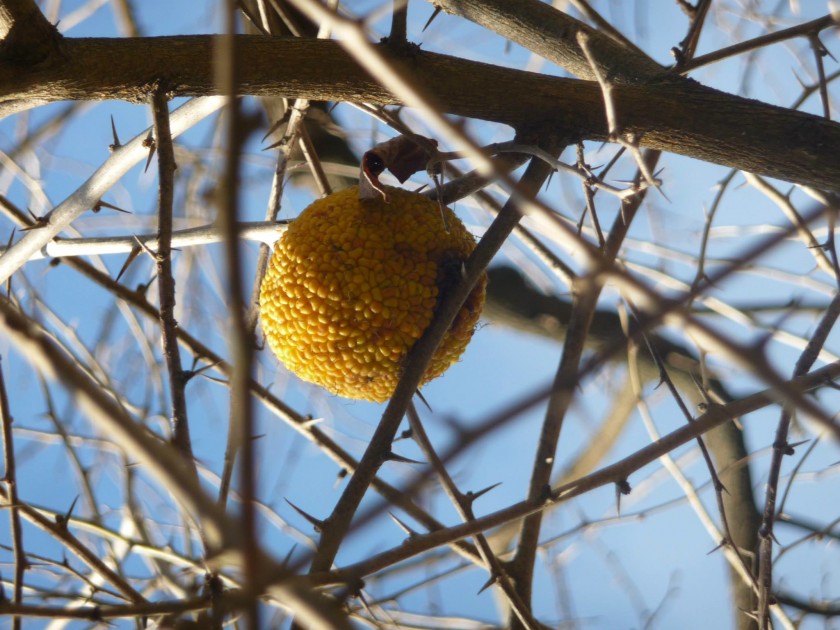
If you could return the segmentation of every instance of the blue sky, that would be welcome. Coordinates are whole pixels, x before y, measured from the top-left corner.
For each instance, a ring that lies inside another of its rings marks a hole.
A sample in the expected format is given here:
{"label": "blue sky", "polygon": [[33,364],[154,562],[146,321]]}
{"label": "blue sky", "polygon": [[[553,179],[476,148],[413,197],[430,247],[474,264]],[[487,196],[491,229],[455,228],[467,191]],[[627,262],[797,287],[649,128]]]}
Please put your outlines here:
{"label": "blue sky", "polygon": [[[689,508],[676,484],[654,463],[631,477],[636,492],[622,501],[622,518],[616,521],[614,489],[596,490],[547,515],[544,528],[545,539],[589,521],[607,520],[548,548],[539,569],[534,606],[543,619],[557,619],[560,585],[564,583],[584,628],[641,627],[645,613],[665,602],[654,627],[728,627],[731,622],[723,560]],[[167,389],[148,372],[126,317],[112,315],[112,297],[65,268],[34,261],[14,279],[13,291],[72,347],[75,334],[110,371],[106,373],[153,427],[164,423]],[[421,411],[434,443],[442,450],[456,437],[450,425],[472,426],[552,379],[563,346],[485,321],[459,363],[422,391],[434,412]],[[664,195],[652,194],[630,235],[633,241],[654,246],[628,245],[625,259],[689,283],[695,270],[668,258],[668,251],[696,256],[705,216],[728,169],[669,154],[661,162]],[[0,176],[1,193],[39,215],[71,193],[107,156],[112,115],[123,140],[142,132],[151,120],[147,106],[107,101],[87,106],[67,126],[19,162],[43,189],[46,207],[13,176]],[[310,526],[285,503],[284,498],[323,518],[340,495],[336,465],[258,406],[257,411],[260,494],[292,526],[314,538]],[[475,505],[482,515],[521,499],[527,488],[535,440],[545,409],[526,413],[452,463],[451,472],[465,491],[503,482]],[[382,414],[382,405],[342,400],[295,379],[266,350],[260,354],[256,377],[296,410],[323,419],[321,426],[358,457]],[[180,323],[225,356],[227,351],[221,248],[210,246],[175,254]],[[429,4],[412,2],[409,36],[425,49],[547,73],[560,71],[499,37],[442,14],[424,34],[419,32],[431,11]],[[823,279],[818,291],[805,281],[814,277],[812,254],[797,240],[760,264],[790,273],[790,279],[766,272],[740,275],[714,290],[713,296],[737,305],[765,298],[782,302],[795,297],[828,302],[832,285]],[[21,497],[33,503],[64,511],[79,493],[79,482],[63,449],[21,432],[17,439]],[[105,198],[134,213],[129,216],[106,211],[85,215],[73,226],[86,235],[154,232],[156,174],[137,166]],[[674,2],[600,3],[632,39],[663,64],[684,32],[686,21]],[[709,255],[721,259],[742,252],[755,238],[744,230],[753,226],[786,224],[779,210],[737,177],[714,222],[734,235],[713,239]],[[623,369],[611,367],[584,382],[564,429],[556,466],[569,461],[597,435],[597,425],[610,410],[610,394],[623,379]],[[198,378],[188,388],[194,445],[200,462],[218,473],[228,419],[226,389],[211,379]],[[494,621],[493,589],[477,594],[487,575],[472,567],[431,588],[399,598],[404,609],[421,612],[437,604],[452,613]],[[796,75],[807,47],[799,40],[768,49],[748,83],[746,95],[786,107],[799,93]],[[55,433],[44,415],[47,402],[35,376],[22,357],[1,340],[2,365],[17,427]],[[790,497],[791,513],[809,513],[840,498],[836,476],[837,447],[826,440],[816,447]],[[207,2],[136,3],[142,30],[149,35],[217,32],[218,20]],[[836,594],[837,549],[808,544],[783,558],[781,578],[804,595]],[[86,468],[90,468],[106,524],[117,529],[122,521],[121,461],[91,445],[78,450]],[[259,221],[264,213],[274,156],[254,137],[243,161],[242,219]],[[202,177],[194,163],[179,160],[178,226],[212,222],[215,208],[200,204],[203,193],[212,193],[213,176]],[[767,409],[745,419],[759,497],[765,478],[778,409]],[[339,566],[400,544],[404,534],[385,517],[341,549]],[[334,110],[359,154],[391,133],[345,104]],[[556,175],[542,197],[565,216],[576,218],[582,207],[578,182]],[[738,58],[695,73],[695,79],[724,91],[740,91],[744,59]],[[0,150],[12,152],[22,125],[33,127],[67,105],[57,104],[0,122]],[[204,151],[218,129],[212,119],[185,134],[179,143],[202,152],[208,169],[218,171],[222,154]],[[91,428],[60,387],[51,387],[61,421],[72,434],[91,435]],[[113,13],[107,6],[65,33],[74,37],[115,35]],[[604,464],[615,461],[650,442],[641,422],[635,417]],[[661,391],[650,391],[655,419],[663,433],[683,424],[675,406]],[[815,321],[810,315],[784,319],[777,313],[759,316],[760,325],[781,328],[807,339]],[[280,559],[298,541],[265,520],[261,523],[264,545]],[[723,11],[701,38],[700,54],[727,44],[730,14]],[[760,388],[758,380],[710,356],[737,394]],[[288,186],[284,195],[282,217],[294,217],[313,199],[310,190]],[[799,352],[776,340],[766,347],[774,366],[788,375]],[[487,228],[489,216],[467,200],[454,207],[478,237]],[[509,129],[473,122],[468,127],[480,144],[509,139]],[[159,520],[174,526],[177,520],[155,488],[140,484],[140,495],[149,505],[160,504]],[[702,460],[681,448],[687,475],[699,486],[709,478]],[[27,528],[26,548],[60,556],[61,549],[46,537]],[[713,317],[714,325],[744,341],[758,335],[759,329]],[[418,579],[417,572],[368,584],[380,596]],[[459,519],[440,494],[429,493],[425,500],[446,524]],[[405,483],[417,470],[410,465],[387,464],[381,474],[394,483]],[[154,266],[141,256],[127,277],[127,285],[149,280]],[[822,15],[826,3],[810,2],[788,21],[793,24]],[[587,156],[591,164],[604,164],[615,149],[587,143]],[[159,354],[156,324],[136,323],[151,352]],[[522,246],[512,241],[498,260],[533,259]],[[615,202],[599,198],[600,221],[608,226],[618,210]],[[560,294],[568,290],[542,270],[531,275]],[[736,27],[745,39],[763,32],[756,24],[740,23]],[[603,308],[615,308],[621,297],[611,288],[603,294]],[[414,443],[398,442],[398,453],[420,459]],[[714,498],[706,484],[699,495],[714,516]],[[58,16],[70,16],[83,2],[63,2]],[[613,174],[617,180],[632,174],[633,164],[625,161]],[[383,5],[382,1],[353,3],[360,14]],[[122,256],[103,260],[113,276],[122,265]],[[838,402],[835,393],[822,393],[818,399],[829,409]],[[9,541],[8,519],[0,519],[0,543]],[[778,538],[787,543],[799,534],[780,526]],[[249,279],[257,247],[246,246]],[[0,240],[7,241],[11,225],[0,219]],[[428,133],[417,116],[407,115],[418,133]],[[825,43],[838,55],[837,37],[826,36]],[[56,315],[31,301],[36,292]],[[385,34],[388,22],[379,22],[371,35]],[[83,500],[74,514],[91,517]],[[665,332],[687,344],[681,329]],[[826,348],[840,352],[836,333]],[[803,109],[820,111],[814,97]],[[159,532],[177,541],[176,528]],[[362,509],[380,501],[368,496]],[[573,162],[573,149],[562,157]]]}

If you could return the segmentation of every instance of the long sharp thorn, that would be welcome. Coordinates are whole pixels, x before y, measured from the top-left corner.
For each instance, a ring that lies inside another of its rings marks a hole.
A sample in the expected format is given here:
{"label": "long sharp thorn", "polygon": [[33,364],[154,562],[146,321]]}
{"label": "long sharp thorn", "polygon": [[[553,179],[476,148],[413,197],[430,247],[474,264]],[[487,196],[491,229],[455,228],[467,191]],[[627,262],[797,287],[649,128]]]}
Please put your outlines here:
{"label": "long sharp thorn", "polygon": [[115,282],[119,282],[119,281],[123,275],[127,270],[131,264],[137,257],[140,254],[141,250],[139,247],[133,247],[127,258],[115,279]]}
{"label": "long sharp thorn", "polygon": [[151,162],[156,150],[156,143],[155,139],[151,130],[150,130],[147,136],[143,142],[143,146],[149,148],[149,154],[145,165],[144,172],[147,172]]}
{"label": "long sharp thorn", "polygon": [[293,509],[312,525],[319,532],[322,530],[325,524],[325,521],[316,518],[307,513],[287,499],[284,499]]}
{"label": "long sharp thorn", "polygon": [[423,464],[424,462],[404,457],[393,452],[389,452],[386,456],[386,461],[392,461],[400,463],[415,464]]}
{"label": "long sharp thorn", "polygon": [[502,485],[502,482],[498,482],[487,487],[479,491],[475,492],[469,492],[466,497],[472,502],[499,486]]}
{"label": "long sharp thorn", "polygon": [[425,32],[426,29],[430,26],[432,22],[438,15],[442,10],[440,7],[436,7],[433,13],[427,21],[423,27],[421,32]]}
{"label": "long sharp thorn", "polygon": [[488,588],[496,583],[498,578],[495,574],[491,574],[487,581],[484,583],[477,593],[477,594],[481,594],[483,592]]}
{"label": "long sharp thorn", "polygon": [[391,512],[388,512],[389,515],[397,525],[405,533],[410,537],[414,537],[418,533],[411,528],[404,522]]}
{"label": "long sharp thorn", "polygon": [[97,207],[103,207],[107,208],[123,213],[128,214],[132,214],[131,212],[111,204],[100,199],[97,203]]}
{"label": "long sharp thorn", "polygon": [[418,388],[415,393],[416,393],[416,395],[427,409],[431,412],[434,413],[432,409],[427,401]]}
{"label": "long sharp thorn", "polygon": [[113,115],[111,115],[110,118],[112,132],[113,138],[113,143],[109,146],[109,150],[112,152],[121,147],[122,145],[118,136]]}

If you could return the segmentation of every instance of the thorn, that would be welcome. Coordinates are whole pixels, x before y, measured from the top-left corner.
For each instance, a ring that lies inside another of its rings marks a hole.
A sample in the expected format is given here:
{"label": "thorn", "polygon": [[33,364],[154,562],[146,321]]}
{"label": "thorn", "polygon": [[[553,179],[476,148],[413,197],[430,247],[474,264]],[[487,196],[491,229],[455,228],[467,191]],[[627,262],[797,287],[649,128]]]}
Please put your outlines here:
{"label": "thorn", "polygon": [[[11,288],[12,278],[14,274],[13,274],[8,277],[6,283],[6,287],[7,295],[10,299],[12,297],[12,293]],[[8,250],[9,247],[11,247],[15,233],[17,228],[13,227],[7,241],[6,249]]]}
{"label": "thorn", "polygon": [[340,601],[343,601],[349,598],[355,598],[360,596],[365,586],[365,582],[360,578],[350,578],[344,582],[344,588],[335,592],[335,598]]}
{"label": "thorn", "polygon": [[310,515],[298,507],[290,501],[288,499],[284,499],[295,511],[311,524],[312,524],[316,532],[320,533],[324,527],[327,521],[320,520]]}
{"label": "thorn", "polygon": [[96,203],[91,210],[95,213],[98,213],[103,207],[107,208],[126,214],[132,214],[131,212],[123,209],[104,201],[100,199]]}
{"label": "thorn", "polygon": [[360,588],[354,595],[361,602],[363,607],[374,622],[377,622],[377,617],[371,609]]}
{"label": "thorn", "polygon": [[324,418],[315,418],[311,416],[307,416],[307,419],[302,423],[304,428],[310,428],[315,425],[323,422]]}
{"label": "thorn", "polygon": [[722,539],[718,545],[717,545],[709,551],[706,555],[711,555],[719,550],[728,546],[726,539]]}
{"label": "thorn", "polygon": [[285,137],[267,146],[262,149],[264,151],[268,151],[282,146],[286,144],[286,140]]}
{"label": "thorn", "polygon": [[390,450],[385,456],[385,461],[393,461],[398,463],[417,464],[424,464],[425,462],[420,461],[407,458],[397,454]]}
{"label": "thorn", "polygon": [[404,522],[391,512],[388,512],[389,515],[403,532],[407,534],[409,538],[411,538],[417,535],[417,532],[411,528]]}
{"label": "thorn", "polygon": [[131,264],[137,257],[140,254],[141,250],[139,247],[133,247],[127,258],[116,277],[114,282],[119,282],[124,273],[125,273]]}
{"label": "thorn", "polygon": [[815,51],[818,55],[822,57],[829,56],[832,60],[836,61],[836,59],[831,53],[825,46],[817,34],[811,34],[810,38],[814,46]]}
{"label": "thorn", "polygon": [[442,10],[440,7],[436,7],[434,11],[425,24],[421,30],[421,32],[425,32],[426,29],[430,26],[433,21],[439,14]]}
{"label": "thorn", "polygon": [[795,448],[809,441],[810,440],[804,440],[791,444],[786,441],[778,442],[778,441],[773,443],[773,448],[781,451],[783,455],[790,456],[795,455]]}
{"label": "thorn", "polygon": [[416,395],[427,409],[428,409],[429,412],[434,413],[428,402],[422,394],[419,388],[415,390]]}
{"label": "thorn", "polygon": [[746,616],[752,620],[756,622],[760,621],[759,620],[759,615],[755,612],[744,610],[739,608],[740,611]]}
{"label": "thorn", "polygon": [[629,483],[625,478],[616,482],[616,506],[617,514],[620,514],[620,500],[622,495],[629,495],[631,492],[631,487]]}
{"label": "thorn", "polygon": [[72,502],[67,512],[63,515],[55,515],[55,520],[56,524],[65,529],[72,515],[72,513],[79,498],[78,494]]}
{"label": "thorn", "polygon": [[543,189],[547,191],[557,170],[558,169],[553,169],[549,174],[547,178]]}
{"label": "thorn", "polygon": [[157,262],[157,257],[156,253],[151,250],[148,246],[135,235],[134,238],[140,248],[144,251],[151,257],[153,261]]}
{"label": "thorn", "polygon": [[666,373],[664,369],[660,367],[659,372],[659,379],[657,383],[654,388],[654,390],[658,390],[661,386],[667,382],[667,377]]}
{"label": "thorn", "polygon": [[148,171],[149,166],[156,150],[156,142],[154,138],[152,130],[150,129],[146,137],[142,142],[142,146],[149,149],[149,153],[144,170],[144,173]]}
{"label": "thorn", "polygon": [[209,572],[205,574],[204,583],[204,595],[211,600],[216,600],[223,594],[224,588],[223,582],[218,575]]}
{"label": "thorn", "polygon": [[111,123],[111,127],[113,138],[113,143],[109,145],[109,151],[112,153],[118,149],[122,147],[122,145],[118,136],[113,115],[111,115],[110,119]]}
{"label": "thorn", "polygon": [[135,293],[141,296],[145,297],[145,295],[155,278],[151,278],[148,283],[139,283],[135,289]]}
{"label": "thorn", "polygon": [[762,525],[758,533],[760,538],[765,539],[769,539],[777,545],[781,545],[775,535],[774,531],[771,529],[772,525]]}
{"label": "thorn", "polygon": [[281,567],[288,568],[290,565],[292,557],[297,547],[297,542],[289,550],[281,563]]}
{"label": "thorn", "polygon": [[[282,117],[270,126],[261,140],[264,141],[278,129],[290,119],[292,111],[290,106],[285,112]],[[277,145],[282,143],[282,138],[281,141],[273,146],[277,146]],[[273,147],[272,146],[271,146],[263,150],[267,150]]]}
{"label": "thorn", "polygon": [[498,577],[495,573],[491,573],[490,577],[488,579],[482,586],[478,591],[477,594],[481,594],[483,592],[488,588],[493,585],[498,581]]}
{"label": "thorn", "polygon": [[485,494],[489,492],[502,484],[502,482],[498,482],[487,487],[479,491],[475,492],[471,491],[467,492],[464,498],[468,501],[470,505],[476,500]]}
{"label": "thorn", "polygon": [[32,225],[20,228],[18,229],[23,232],[42,228],[48,225],[49,221],[47,217],[42,216],[38,217],[27,207],[27,211],[33,219]]}
{"label": "thorn", "polygon": [[[185,384],[190,381],[194,377],[202,375],[209,370],[214,368],[219,365],[222,361],[216,361],[203,366],[198,369],[187,370],[183,371]],[[194,367],[198,360],[197,357],[194,363]]]}

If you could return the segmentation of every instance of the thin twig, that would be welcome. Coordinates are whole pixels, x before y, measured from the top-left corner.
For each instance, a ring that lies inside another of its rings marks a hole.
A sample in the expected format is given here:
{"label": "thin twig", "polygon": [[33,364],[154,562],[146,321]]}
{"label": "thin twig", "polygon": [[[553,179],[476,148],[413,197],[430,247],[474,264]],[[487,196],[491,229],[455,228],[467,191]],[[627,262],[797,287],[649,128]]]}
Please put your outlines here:
{"label": "thin twig", "polygon": [[590,35],[581,29],[576,35],[578,44],[583,52],[592,72],[600,86],[603,98],[608,126],[608,131],[611,139],[617,139],[621,129],[619,122],[617,113],[612,95],[613,86],[600,69],[598,62],[589,43]]}
{"label": "thin twig", "polygon": [[804,222],[802,217],[787,196],[778,191],[774,186],[756,174],[745,172],[746,181],[778,206],[789,220],[796,228],[800,238],[813,255],[818,266],[821,270],[833,277],[835,276],[835,269],[822,246],[816,239],[811,231]]}
{"label": "thin twig", "polygon": [[[589,216],[598,240],[598,245],[602,250],[605,245],[605,241],[595,207],[595,196],[593,186],[587,181],[583,181],[582,188],[586,204],[583,214]],[[580,170],[587,170],[588,168],[585,162],[584,148],[582,143],[577,143],[577,165]],[[580,224],[581,228],[585,216],[581,216]]]}
{"label": "thin twig", "polygon": [[[4,283],[12,274],[24,265],[36,253],[83,213],[94,207],[104,194],[133,166],[147,157],[148,151],[143,145],[149,130],[143,132],[111,154],[108,158],[84,184],[57,206],[44,219],[48,222],[42,227],[29,231],[0,256],[0,283]],[[205,97],[191,100],[171,114],[171,135],[175,137],[218,110],[222,104],[221,97]]]}
{"label": "thin twig", "polygon": [[[475,499],[483,493],[466,495],[459,490],[433,446],[427,434],[413,403],[408,406],[407,415],[412,433],[412,437],[419,446],[439,478],[444,490],[464,521],[475,520],[475,515],[472,506]],[[502,564],[493,552],[484,534],[475,535],[476,546],[490,575],[489,581],[499,586],[521,625],[529,630],[537,630],[541,626],[533,616],[527,603],[521,599]]]}
{"label": "thin twig", "polygon": [[[593,319],[601,287],[590,275],[574,279],[573,286],[573,306],[561,357],[554,380],[553,389],[543,423],[534,459],[528,493],[528,501],[538,501],[544,495],[550,481],[563,422],[580,379],[579,366],[589,328]],[[543,513],[538,512],[525,519],[513,563],[513,575],[520,595],[529,602]],[[637,211],[646,197],[646,191],[641,191],[639,195],[626,199],[622,203],[622,211],[616,219],[606,241],[600,266],[611,266],[615,259]],[[650,152],[646,159],[648,168],[652,168],[660,156],[658,152]],[[641,182],[642,176],[639,171],[634,181]]]}
{"label": "thin twig", "polygon": [[[702,436],[697,436],[696,440],[710,475],[715,495],[723,533],[723,537],[718,542],[728,548],[732,553],[730,561],[742,578],[749,584],[751,588],[758,585],[749,565],[744,558],[730,530],[729,521],[725,507],[723,494],[727,491],[718,474],[708,449]],[[681,412],[688,423],[693,423],[694,419],[668,372],[668,368],[660,353],[652,343],[647,334],[642,336],[649,354],[652,358],[659,372],[660,382],[665,384]],[[638,320],[638,313],[632,303],[628,303],[634,317]],[[751,504],[745,509],[754,509]],[[631,348],[636,345],[631,343]]]}
{"label": "thin twig", "polygon": [[831,119],[831,107],[829,99],[828,89],[823,58],[828,52],[822,43],[817,32],[813,32],[808,35],[808,40],[813,52],[817,71],[817,83],[823,110],[823,116],[827,119]]}
{"label": "thin twig", "polygon": [[224,35],[220,38],[217,73],[225,95],[225,109],[227,113],[227,125],[225,133],[225,159],[218,221],[224,237],[225,268],[228,291],[230,352],[233,369],[230,379],[230,430],[238,442],[242,504],[240,520],[245,591],[248,595],[244,609],[248,626],[253,630],[261,627],[258,601],[261,592],[258,586],[262,560],[258,541],[254,501],[256,496],[256,469],[253,407],[249,387],[254,352],[253,337],[248,327],[244,288],[242,284],[242,265],[241,246],[237,230],[240,154],[244,138],[242,131],[238,93],[237,49],[234,45],[237,9],[235,0],[225,0]]}
{"label": "thin twig", "polygon": [[[714,427],[779,402],[774,389],[770,388],[723,405],[713,405],[690,425],[684,425],[623,459],[586,476],[551,489],[547,497],[541,497],[539,501],[525,500],[469,522],[414,537],[403,542],[399,546],[342,569],[309,576],[313,584],[336,584],[347,583],[445,544],[518,520],[554,505],[568,501],[596,488],[626,480],[630,475],[664,455],[704,434]],[[840,362],[836,362],[800,377],[787,381],[788,387],[803,393],[823,386],[840,377]],[[517,404],[517,412],[524,407],[528,408],[544,399],[550,388],[544,387],[528,399],[529,405]],[[459,443],[440,456],[445,463],[464,447]],[[427,481],[426,476],[422,475],[405,490],[410,494]],[[505,410],[498,417],[509,417],[510,411]],[[497,417],[487,422],[497,422]]]}
{"label": "thin twig", "polygon": [[[250,394],[272,414],[319,448],[340,467],[351,472],[355,470],[359,462],[328,435],[316,426],[312,418],[298,414],[265,387],[251,379],[250,384]],[[159,311],[148,302],[143,294],[128,289],[116,282],[108,275],[98,271],[81,259],[67,259],[66,264],[74,267],[85,276],[115,294],[121,300],[131,305],[154,322],[160,322]],[[392,504],[399,507],[430,530],[440,529],[442,524],[414,503],[403,493],[377,476],[371,486]],[[230,379],[233,367],[219,355],[184,329],[178,328],[179,341],[195,356],[202,357],[223,376]],[[474,563],[479,560],[476,550],[466,543],[456,543],[453,550]]]}
{"label": "thin twig", "polygon": [[[768,475],[762,524],[759,533],[759,587],[758,618],[760,630],[767,628],[769,622],[768,611],[772,601],[772,571],[773,565],[772,550],[774,538],[773,530],[776,516],[776,497],[783,456],[793,454],[794,449],[788,442],[788,432],[794,409],[787,404],[783,409],[777,428],[773,446],[773,454]],[[794,378],[806,374],[818,357],[820,349],[824,344],[840,313],[840,295],[836,295],[832,301],[819,323],[808,344],[796,363],[793,374]]]}
{"label": "thin twig", "polygon": [[[146,599],[123,577],[110,567],[96,552],[92,550],[67,529],[66,516],[54,519],[49,519],[37,510],[26,504],[18,501],[11,511],[25,519],[51,536],[83,563],[95,574],[101,577],[103,583],[109,584],[127,601],[137,604],[146,603]],[[12,501],[10,494],[6,499]]]}
{"label": "thin twig", "polygon": [[701,240],[699,251],[697,258],[697,271],[692,285],[695,285],[705,278],[705,266],[710,233],[713,225],[714,219],[726,191],[738,171],[732,169],[718,184],[718,189],[710,208],[707,213]]}
{"label": "thin twig", "polygon": [[[24,581],[24,573],[27,567],[26,555],[24,549],[20,516],[18,511],[19,499],[17,492],[17,483],[14,446],[12,427],[13,420],[4,380],[2,366],[2,357],[0,357],[0,423],[2,427],[4,474],[4,480],[7,490],[14,562],[14,581],[12,599],[13,604],[21,604]],[[16,615],[13,619],[13,629],[17,630],[21,629],[21,618]]]}
{"label": "thin twig", "polygon": [[680,57],[677,64],[678,68],[683,63],[693,58],[699,41],[700,35],[705,24],[705,18],[712,3],[711,0],[699,0],[696,6],[692,12],[689,30],[686,36],[680,43]]}
{"label": "thin twig", "polygon": [[396,45],[405,45],[407,42],[407,26],[408,0],[393,0],[393,4],[391,26],[388,38],[389,44]]}
{"label": "thin twig", "polygon": [[163,354],[166,364],[170,383],[172,435],[174,444],[181,452],[191,472],[195,471],[188,419],[185,391],[187,380],[186,372],[182,368],[177,333],[178,324],[175,318],[175,282],[172,274],[171,239],[173,228],[174,175],[176,167],[169,118],[168,100],[163,89],[158,89],[151,95],[159,173],[157,251],[155,258],[157,270]]}
{"label": "thin twig", "polygon": [[587,0],[570,0],[570,3],[584,16],[593,22],[598,28],[600,32],[605,34],[612,39],[641,57],[647,55],[634,43],[625,36],[613,25],[592,7]]}
{"label": "thin twig", "polygon": [[298,140],[301,151],[309,166],[310,170],[322,196],[330,194],[332,191],[328,178],[306,129],[306,125],[302,125],[298,128],[299,138]]}
{"label": "thin twig", "polygon": [[685,74],[702,66],[744,53],[765,47],[770,44],[801,36],[806,36],[812,33],[817,33],[838,23],[832,15],[827,15],[820,18],[792,27],[735,44],[704,55],[699,56],[676,68],[680,73]]}

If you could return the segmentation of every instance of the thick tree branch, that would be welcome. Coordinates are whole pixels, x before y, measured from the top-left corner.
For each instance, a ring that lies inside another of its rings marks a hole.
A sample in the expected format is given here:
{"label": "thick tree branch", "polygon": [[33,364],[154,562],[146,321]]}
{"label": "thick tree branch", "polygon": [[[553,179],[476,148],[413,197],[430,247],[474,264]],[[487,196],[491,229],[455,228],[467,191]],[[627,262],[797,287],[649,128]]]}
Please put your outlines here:
{"label": "thick tree branch", "polygon": [[[612,97],[623,124],[622,132],[639,137],[641,145],[794,182],[840,191],[840,124],[711,89],[688,79],[637,85],[615,84]],[[145,101],[158,81],[168,86],[171,96],[218,94],[212,67],[213,36],[126,39],[64,39],[65,58],[58,62],[28,69],[0,61],[0,115],[17,112],[20,100],[52,101],[121,99],[136,102]],[[597,83],[544,76],[421,51],[403,61],[406,70],[434,96],[447,113],[508,124],[516,128],[553,125],[576,129],[580,139],[607,140],[608,133],[602,95]],[[323,100],[393,104],[396,99],[365,73],[335,41],[239,36],[237,42],[242,94]]]}
{"label": "thick tree branch", "polygon": [[[598,31],[540,0],[434,0],[434,4],[448,12],[469,20],[517,43],[583,79],[595,80],[596,72],[607,76],[612,83],[637,83],[665,73],[665,69],[636,48],[631,48]],[[580,31],[587,35],[595,61],[595,68],[579,45],[577,35]]]}
{"label": "thick tree branch", "polygon": [[19,66],[25,68],[41,63],[54,62],[61,53],[61,37],[54,25],[48,22],[33,0],[3,0],[0,4],[0,52],[0,62]]}

